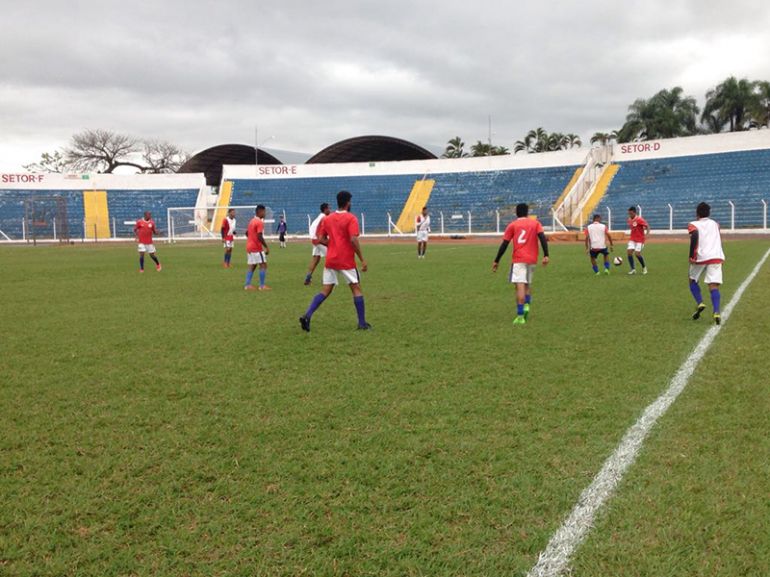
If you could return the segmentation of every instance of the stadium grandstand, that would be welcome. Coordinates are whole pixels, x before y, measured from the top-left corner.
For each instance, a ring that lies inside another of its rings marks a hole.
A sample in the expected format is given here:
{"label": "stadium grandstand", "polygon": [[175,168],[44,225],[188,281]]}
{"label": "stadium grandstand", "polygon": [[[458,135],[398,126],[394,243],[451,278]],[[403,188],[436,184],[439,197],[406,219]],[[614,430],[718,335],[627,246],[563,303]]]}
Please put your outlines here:
{"label": "stadium grandstand", "polygon": [[159,227],[173,237],[213,238],[227,207],[237,207],[239,218],[248,218],[258,202],[268,207],[267,233],[272,233],[273,215],[285,215],[292,234],[306,234],[308,221],[314,216],[321,202],[330,202],[341,188],[353,192],[353,210],[360,218],[365,234],[405,235],[414,231],[414,217],[425,204],[431,208],[434,235],[497,234],[512,215],[516,203],[528,202],[549,231],[578,231],[594,212],[601,212],[613,230],[624,230],[627,207],[636,205],[655,230],[683,230],[699,201],[709,202],[723,229],[767,230],[767,203],[770,199],[770,129],[623,144],[546,153],[451,159],[439,159],[422,147],[393,137],[371,136],[343,140],[324,149],[302,164],[282,164],[279,158],[261,149],[255,165],[255,148],[244,145],[218,145],[195,155],[183,167],[181,175],[2,175],[0,186],[0,238],[16,240],[67,235],[73,238],[130,238],[128,223],[147,210],[154,211]]}

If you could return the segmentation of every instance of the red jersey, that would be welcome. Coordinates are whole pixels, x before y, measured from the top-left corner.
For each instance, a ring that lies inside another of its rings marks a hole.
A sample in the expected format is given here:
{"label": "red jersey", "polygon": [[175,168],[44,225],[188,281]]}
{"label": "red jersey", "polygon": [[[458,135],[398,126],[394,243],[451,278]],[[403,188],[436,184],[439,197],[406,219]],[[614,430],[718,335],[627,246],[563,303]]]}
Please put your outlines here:
{"label": "red jersey", "polygon": [[325,266],[330,269],[337,270],[348,270],[356,268],[354,247],[353,249],[352,238],[359,236],[359,227],[357,219],[354,215],[346,211],[336,211],[322,219],[317,230],[317,236],[321,238],[328,235],[328,247]]}
{"label": "red jersey", "polygon": [[538,234],[544,232],[542,225],[538,220],[525,217],[520,217],[510,223],[506,228],[503,239],[513,243],[512,263],[537,264],[539,253]]}
{"label": "red jersey", "polygon": [[228,216],[223,219],[221,229],[222,236],[224,240],[229,241],[233,241],[234,239],[236,220],[235,218],[231,218]]}
{"label": "red jersey", "polygon": [[628,218],[627,223],[631,231],[630,236],[630,240],[634,242],[638,242],[643,243],[645,240],[645,231],[644,227],[647,227],[648,225],[647,221],[640,216],[637,216],[632,219]]}
{"label": "red jersey", "polygon": [[150,219],[149,221],[144,218],[137,220],[134,230],[137,236],[139,244],[153,244],[153,234],[157,234],[157,232],[154,220]]}
{"label": "red jersey", "polygon": [[263,220],[255,216],[249,223],[247,230],[247,237],[246,250],[250,253],[263,251],[263,246],[259,238],[259,234],[264,232],[264,224]]}

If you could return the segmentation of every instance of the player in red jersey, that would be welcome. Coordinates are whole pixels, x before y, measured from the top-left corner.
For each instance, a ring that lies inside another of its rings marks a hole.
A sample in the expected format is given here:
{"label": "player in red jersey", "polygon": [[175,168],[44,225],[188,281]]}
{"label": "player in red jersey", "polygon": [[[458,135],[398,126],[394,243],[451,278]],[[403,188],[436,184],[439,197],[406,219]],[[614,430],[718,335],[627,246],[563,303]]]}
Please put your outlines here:
{"label": "player in red jersey", "polygon": [[138,245],[140,268],[140,273],[144,273],[144,259],[145,253],[149,253],[150,258],[155,262],[157,271],[161,271],[162,267],[156,255],[156,250],[153,241],[153,234],[158,234],[155,223],[153,219],[150,211],[145,211],[142,219],[137,220],[134,229],[135,237],[137,241]]}
{"label": "player in red jersey", "polygon": [[234,243],[234,238],[236,231],[236,226],[235,209],[229,209],[226,217],[223,219],[220,231],[224,245],[225,250],[224,259],[224,268],[231,268],[231,260]]}
{"label": "player in red jersey", "polygon": [[255,287],[251,284],[255,270],[259,265],[259,291],[272,290],[265,284],[267,265],[267,256],[269,253],[269,249],[263,235],[264,227],[265,206],[260,204],[256,207],[255,216],[250,222],[247,229],[247,241],[246,245],[248,270],[247,271],[244,290],[255,290]]}
{"label": "player in red jersey", "polygon": [[634,259],[634,254],[644,269],[642,274],[647,274],[647,269],[645,261],[641,253],[643,249],[646,238],[650,233],[650,228],[646,220],[637,214],[636,207],[631,206],[628,210],[628,218],[627,223],[630,229],[630,239],[627,246],[627,254],[630,267],[629,275],[636,274]]}
{"label": "player in red jersey", "polygon": [[338,282],[339,275],[350,286],[358,318],[358,330],[372,329],[365,319],[364,297],[360,287],[360,279],[354,258],[358,257],[363,272],[367,271],[367,264],[363,257],[358,239],[359,227],[357,219],[350,211],[352,195],[347,191],[340,191],[337,195],[338,210],[322,219],[316,233],[320,243],[327,246],[327,251],[321,292],[315,296],[305,314],[299,320],[302,330],[310,332],[310,321],[313,314],[331,293]]}
{"label": "player in red jersey", "polygon": [[544,256],[542,261],[543,267],[549,263],[549,252],[547,240],[542,225],[538,220],[528,218],[528,204],[521,203],[516,206],[517,219],[513,221],[507,226],[500,246],[492,266],[492,271],[496,272],[500,261],[511,241],[514,243],[510,276],[510,282],[516,285],[517,297],[517,315],[513,322],[517,324],[525,324],[530,310],[531,298],[531,285],[533,272],[539,257],[538,239],[542,247]]}

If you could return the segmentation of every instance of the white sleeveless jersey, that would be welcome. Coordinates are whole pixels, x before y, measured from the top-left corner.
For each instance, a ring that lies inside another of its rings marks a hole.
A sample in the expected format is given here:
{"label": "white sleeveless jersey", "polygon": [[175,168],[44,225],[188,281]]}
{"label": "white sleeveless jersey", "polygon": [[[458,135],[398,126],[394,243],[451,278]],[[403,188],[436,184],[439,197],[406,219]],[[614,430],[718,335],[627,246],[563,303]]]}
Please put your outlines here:
{"label": "white sleeveless jersey", "polygon": [[589,237],[589,241],[590,249],[595,250],[607,249],[606,240],[606,234],[607,226],[599,222],[595,222],[587,226],[586,230]]}
{"label": "white sleeveless jersey", "polygon": [[695,251],[695,262],[700,264],[724,262],[725,258],[722,248],[720,228],[717,222],[709,218],[701,218],[688,224],[688,232],[698,231],[698,242]]}
{"label": "white sleeveless jersey", "polygon": [[417,220],[417,232],[430,232],[430,215],[426,216],[418,215]]}

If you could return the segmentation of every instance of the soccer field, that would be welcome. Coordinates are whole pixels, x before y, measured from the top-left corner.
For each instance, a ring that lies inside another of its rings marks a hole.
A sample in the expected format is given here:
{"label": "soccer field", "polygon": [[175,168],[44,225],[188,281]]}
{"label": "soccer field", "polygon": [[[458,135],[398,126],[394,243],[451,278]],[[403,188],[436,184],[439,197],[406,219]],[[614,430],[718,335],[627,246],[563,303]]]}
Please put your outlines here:
{"label": "soccer field", "polygon": [[[0,355],[0,575],[525,575],[628,428],[663,390],[709,327],[710,313],[697,322],[690,319],[694,304],[687,287],[687,244],[650,244],[645,250],[650,275],[629,277],[624,266],[596,278],[580,245],[553,245],[551,266],[536,269],[529,324],[514,327],[515,296],[504,265],[496,275],[489,272],[497,245],[432,243],[425,260],[417,260],[413,245],[362,242],[370,271],[361,275],[371,332],[358,331],[349,290],[340,286],[314,316],[311,334],[302,333],[297,320],[319,288],[301,285],[310,252],[306,242],[271,248],[267,292],[244,292],[245,256],[242,242],[235,248],[232,269],[222,269],[219,244],[157,245],[164,271],[139,273],[134,245],[0,247],[3,274]],[[767,364],[770,329],[770,263],[751,284],[678,401],[660,421],[572,563],[574,576],[644,575],[770,575],[770,450]],[[727,241],[723,307],[769,247],[767,240]]]}

